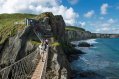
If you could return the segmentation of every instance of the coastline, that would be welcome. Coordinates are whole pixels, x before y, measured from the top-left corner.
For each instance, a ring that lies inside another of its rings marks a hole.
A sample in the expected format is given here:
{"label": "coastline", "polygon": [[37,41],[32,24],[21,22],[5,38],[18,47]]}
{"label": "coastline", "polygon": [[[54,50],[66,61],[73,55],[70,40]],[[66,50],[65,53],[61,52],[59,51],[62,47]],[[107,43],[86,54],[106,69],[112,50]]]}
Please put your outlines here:
{"label": "coastline", "polygon": [[[113,78],[118,79],[119,77],[118,77],[119,75],[117,74],[119,71],[117,70],[114,70],[115,68],[115,66],[118,70],[119,66],[118,68],[118,63],[116,63],[119,56],[117,56],[119,49],[118,51],[118,46],[117,44],[116,49],[114,45],[115,45],[115,43],[119,41],[119,39],[117,38],[113,39],[109,38],[110,39],[97,39],[94,41],[89,41],[92,42],[94,45],[95,46],[87,49],[89,50],[85,50],[82,52],[85,52],[85,54],[83,54],[80,56],[79,56],[78,60],[74,60],[73,63],[74,68],[73,66],[74,71],[73,69],[72,71],[73,75],[71,79],[105,79],[109,78],[109,77],[113,79]],[[110,45],[112,44],[112,48]],[[111,67],[113,70],[110,69]],[[81,52],[82,50],[82,49],[80,50]],[[97,70],[99,69],[100,71]],[[114,50],[115,48],[115,52]],[[113,63],[112,61],[113,59]],[[79,69],[78,67],[79,65]],[[90,51],[91,50],[93,51]],[[77,66],[74,66],[75,65]]]}
{"label": "coastline", "polygon": [[[83,71],[82,69],[78,70],[71,69],[72,74],[71,79],[79,79],[75,77],[80,76],[79,78],[84,78],[89,79],[93,77],[99,77],[98,78],[99,79],[104,79],[104,77],[100,75],[99,74],[92,71]],[[76,60],[80,59],[81,55],[83,55],[87,53],[82,51],[82,50],[75,48],[77,47],[72,47],[75,49],[71,52],[73,53],[69,55],[70,59],[71,59],[70,63],[71,63]],[[92,40],[92,43],[98,43],[93,41],[93,40],[97,40],[96,39],[87,39],[85,40],[76,41],[78,42],[78,43],[83,41],[84,43],[84,41],[87,42],[88,40],[88,44],[90,40],[91,43],[91,40]],[[79,44],[74,43],[77,45]],[[78,53],[75,52],[76,50],[77,52]],[[74,44],[73,42],[72,44]],[[68,58],[68,60],[69,60],[69,59]],[[97,79],[97,78],[96,78],[96,79]]]}

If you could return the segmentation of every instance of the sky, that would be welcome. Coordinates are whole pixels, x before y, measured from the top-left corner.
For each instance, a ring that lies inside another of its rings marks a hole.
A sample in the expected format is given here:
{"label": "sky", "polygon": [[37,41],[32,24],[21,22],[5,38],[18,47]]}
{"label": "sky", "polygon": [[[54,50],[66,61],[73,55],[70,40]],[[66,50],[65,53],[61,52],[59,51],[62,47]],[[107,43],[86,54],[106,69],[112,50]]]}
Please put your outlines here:
{"label": "sky", "polygon": [[66,25],[70,25],[84,28],[85,29],[88,31],[90,31],[96,33],[114,33],[119,34],[119,0],[0,0],[0,14],[5,13],[22,13],[39,14],[45,12],[51,12],[55,15],[62,15],[65,21]]}

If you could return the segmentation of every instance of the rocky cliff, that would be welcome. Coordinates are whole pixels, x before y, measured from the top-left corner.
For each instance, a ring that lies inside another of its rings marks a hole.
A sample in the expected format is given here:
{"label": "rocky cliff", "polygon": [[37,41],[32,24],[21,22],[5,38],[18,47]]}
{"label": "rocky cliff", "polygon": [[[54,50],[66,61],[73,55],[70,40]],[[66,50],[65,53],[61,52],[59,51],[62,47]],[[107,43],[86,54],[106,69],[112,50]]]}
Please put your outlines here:
{"label": "rocky cliff", "polygon": [[83,30],[85,29],[75,27],[73,26],[68,26],[66,27],[65,36],[68,41],[74,41],[86,39],[95,38],[119,38],[119,34],[106,34],[96,33],[92,33],[88,31]]}
{"label": "rocky cliff", "polygon": [[[29,26],[23,27],[22,30],[18,31],[18,29],[15,33],[15,34],[8,35],[8,37],[1,43],[0,44],[0,69],[1,69],[10,65],[21,59],[26,56],[30,54],[30,53],[37,52],[36,48],[37,49],[40,43],[39,39],[38,38],[33,31],[33,29],[34,29],[43,36],[44,40],[45,38],[49,39],[50,49],[49,47],[48,62],[46,72],[46,79],[69,79],[71,75],[71,70],[69,62],[66,55],[69,55],[66,53],[68,53],[66,49],[67,49],[70,51],[68,47],[68,45],[70,41],[86,39],[90,38],[115,37],[119,37],[119,35],[111,34],[97,34],[86,31],[84,29],[78,30],[80,29],[69,29],[71,28],[66,29],[66,26],[62,16],[58,15],[53,15],[52,13],[48,12],[35,16],[34,19],[29,19],[33,21],[32,22]],[[0,41],[2,39],[1,35],[0,37]],[[37,28],[35,27],[36,25],[37,27]],[[38,30],[39,28],[40,30],[40,31]],[[11,31],[10,33],[12,33]]]}
{"label": "rocky cliff", "polygon": [[[0,46],[0,65],[0,69],[1,69],[10,65],[21,59],[26,56],[33,52],[37,52],[37,50],[36,50],[38,46],[40,41],[39,40],[35,35],[35,33],[33,31],[34,27],[36,30],[36,31],[42,34],[44,39],[46,38],[49,39],[50,45],[51,45],[50,48],[48,58],[48,63],[46,71],[46,79],[69,79],[70,77],[70,66],[66,56],[63,50],[61,45],[59,44],[62,42],[64,42],[65,38],[65,26],[66,26],[62,16],[58,15],[54,16],[52,13],[48,12],[45,12],[47,13],[43,13],[37,16],[33,19],[32,18],[33,23],[29,26],[25,27],[23,30],[16,32],[17,33],[13,36],[9,36]],[[37,28],[35,28],[35,26],[39,27]],[[37,30],[40,29],[40,31]]]}
{"label": "rocky cliff", "polygon": [[2,48],[0,52],[1,52],[0,55],[1,56],[0,61],[0,67],[3,68],[19,60],[25,56],[26,56],[30,53],[34,51],[33,50],[36,48],[29,42],[29,38],[32,33],[29,28],[28,26],[25,30],[19,33],[12,37],[9,37],[1,46]]}
{"label": "rocky cliff", "polygon": [[70,77],[70,71],[71,73],[70,65],[68,61],[64,51],[63,50],[61,45],[60,44],[65,41],[65,26],[66,26],[62,16],[58,15],[54,16],[52,13],[44,13],[46,14],[42,14],[37,17],[35,17],[39,20],[41,20],[37,18],[41,17],[40,18],[44,16],[47,17],[48,17],[48,18],[47,22],[50,27],[51,27],[51,31],[53,34],[52,38],[50,38],[51,48],[50,46],[50,51],[48,57],[48,65],[46,71],[47,72],[46,75],[46,79],[69,79]]}

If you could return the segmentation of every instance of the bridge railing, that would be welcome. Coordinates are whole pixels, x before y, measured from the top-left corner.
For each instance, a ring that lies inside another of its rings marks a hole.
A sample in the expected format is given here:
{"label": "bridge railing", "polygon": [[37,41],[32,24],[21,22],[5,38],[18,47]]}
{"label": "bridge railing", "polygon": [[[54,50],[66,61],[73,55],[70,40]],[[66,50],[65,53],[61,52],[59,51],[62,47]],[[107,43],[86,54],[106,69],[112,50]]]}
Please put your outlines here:
{"label": "bridge railing", "polygon": [[37,52],[34,52],[25,57],[11,65],[5,68],[0,71],[0,79],[30,79],[34,70],[36,66],[38,61],[36,60],[39,60],[38,55],[40,52],[41,51]]}
{"label": "bridge railing", "polygon": [[47,46],[46,53],[46,57],[44,65],[42,74],[41,79],[45,79],[46,75],[47,62],[48,58],[49,46]]}
{"label": "bridge railing", "polygon": [[[0,71],[0,79],[31,79],[33,73],[36,67],[37,63],[38,62],[40,58],[39,59],[40,50],[37,52],[38,51],[34,52],[33,52],[20,60],[14,63],[9,66],[4,68],[1,70]],[[34,31],[36,35],[39,39],[41,42],[42,40],[40,36],[39,38],[39,35]],[[47,60],[45,64],[44,70],[46,70]],[[45,71],[42,73],[45,74]]]}

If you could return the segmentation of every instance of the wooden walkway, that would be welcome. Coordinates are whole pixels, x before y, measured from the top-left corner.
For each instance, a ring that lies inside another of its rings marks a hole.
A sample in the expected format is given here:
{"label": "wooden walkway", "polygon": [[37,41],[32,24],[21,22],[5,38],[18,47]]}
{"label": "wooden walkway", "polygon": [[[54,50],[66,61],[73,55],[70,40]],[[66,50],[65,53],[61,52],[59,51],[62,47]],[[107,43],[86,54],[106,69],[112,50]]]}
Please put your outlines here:
{"label": "wooden walkway", "polygon": [[48,50],[47,49],[44,53],[44,61],[43,61],[40,59],[36,68],[33,74],[31,79],[41,79],[42,78],[42,74],[43,76],[46,69],[47,58],[48,54]]}

